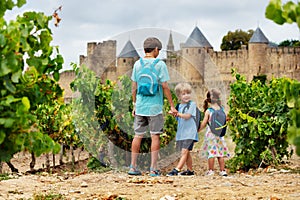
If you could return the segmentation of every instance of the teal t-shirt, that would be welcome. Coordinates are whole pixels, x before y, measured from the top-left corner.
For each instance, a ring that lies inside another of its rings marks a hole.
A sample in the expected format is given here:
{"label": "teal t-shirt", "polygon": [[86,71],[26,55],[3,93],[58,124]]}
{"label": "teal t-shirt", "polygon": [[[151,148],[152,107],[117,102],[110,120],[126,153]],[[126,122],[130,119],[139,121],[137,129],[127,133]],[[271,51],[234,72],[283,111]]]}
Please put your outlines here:
{"label": "teal t-shirt", "polygon": [[[198,141],[198,136],[197,127],[194,119],[192,118],[195,117],[196,117],[196,103],[192,101],[190,103],[189,109],[185,109],[185,112],[183,113],[188,113],[192,115],[192,117],[188,119],[178,118],[177,117],[178,123],[176,135],[176,141],[182,140],[191,139],[195,141]],[[184,108],[188,105],[186,104],[180,104],[179,107],[178,112],[182,113]]]}
{"label": "teal t-shirt", "polygon": [[[153,96],[145,96],[138,94],[136,96],[136,115],[147,116],[155,116],[162,113],[163,107],[163,91],[161,83],[171,80],[170,79],[167,67],[164,61],[160,60],[155,66],[155,68],[158,74],[159,82],[159,91]],[[141,68],[140,60],[137,60],[134,65],[131,78],[132,81],[137,82],[137,75]],[[154,58],[145,58],[144,60],[143,58],[144,64],[145,65],[150,64],[156,59]]]}

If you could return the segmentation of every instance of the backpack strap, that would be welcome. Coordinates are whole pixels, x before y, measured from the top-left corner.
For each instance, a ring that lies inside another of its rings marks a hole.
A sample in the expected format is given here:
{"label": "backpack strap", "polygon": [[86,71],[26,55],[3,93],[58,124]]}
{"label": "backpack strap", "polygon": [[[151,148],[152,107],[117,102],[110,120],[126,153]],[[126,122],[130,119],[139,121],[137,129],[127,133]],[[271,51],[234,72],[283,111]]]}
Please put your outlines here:
{"label": "backpack strap", "polygon": [[[197,123],[196,116],[191,115],[193,116],[190,116],[193,118],[196,124],[197,127]],[[192,101],[190,101],[188,102],[186,107],[187,107],[188,110]],[[197,115],[197,110],[196,111],[196,115]],[[195,108],[197,109],[197,107]]]}
{"label": "backpack strap", "polygon": [[158,58],[154,60],[151,64],[152,68],[153,67],[161,60]]}
{"label": "backpack strap", "polygon": [[[161,60],[158,58],[156,59],[152,62],[150,66],[153,67]],[[143,68],[145,64],[144,65],[144,61],[143,58],[140,58],[140,63]]]}
{"label": "backpack strap", "polygon": [[183,109],[182,113],[186,113],[184,112],[189,109],[190,105],[190,100],[185,107]]}
{"label": "backpack strap", "polygon": [[144,62],[142,58],[140,58],[140,63],[143,68],[144,66]]}
{"label": "backpack strap", "polygon": [[175,107],[176,110],[178,111],[180,103],[178,103]]}
{"label": "backpack strap", "polygon": [[211,112],[214,112],[215,110],[214,109],[210,107],[210,108],[207,109]]}
{"label": "backpack strap", "polygon": [[[180,103],[178,103],[179,104],[176,104],[175,108],[178,112],[179,111],[179,107]],[[176,117],[177,122],[179,118],[180,117]]]}
{"label": "backpack strap", "polygon": [[[215,111],[214,109],[210,107],[210,108],[207,109],[212,113]],[[209,119],[207,124],[210,125],[209,121]],[[209,117],[210,119],[210,116]]]}
{"label": "backpack strap", "polygon": [[[211,107],[207,109],[211,112],[214,112],[215,110],[215,109]],[[224,107],[222,106],[219,107],[225,112]]]}

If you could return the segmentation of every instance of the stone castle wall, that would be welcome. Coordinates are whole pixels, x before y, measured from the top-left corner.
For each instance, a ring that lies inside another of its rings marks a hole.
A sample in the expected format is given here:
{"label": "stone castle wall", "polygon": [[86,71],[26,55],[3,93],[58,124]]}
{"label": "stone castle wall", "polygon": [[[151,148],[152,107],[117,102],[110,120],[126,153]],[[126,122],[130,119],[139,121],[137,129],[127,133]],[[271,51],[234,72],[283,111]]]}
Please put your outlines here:
{"label": "stone castle wall", "polygon": [[73,93],[70,87],[70,83],[75,79],[75,72],[71,70],[67,70],[69,71],[65,71],[61,73],[60,74],[60,78],[58,82],[60,86],[64,89],[64,100],[66,103],[70,103],[72,99],[78,96],[78,93]]}
{"label": "stone castle wall", "polygon": [[80,65],[84,64],[86,65],[98,75],[102,75],[107,68],[112,68],[116,66],[116,41],[114,40],[108,40],[110,41],[105,41],[101,43],[97,43],[93,42],[87,44],[87,56],[80,56]]}
{"label": "stone castle wall", "polygon": [[[223,91],[225,98],[229,96],[229,86],[234,80],[231,74],[231,69],[236,68],[238,73],[245,75],[248,80],[252,80],[255,75],[262,74],[266,74],[268,78],[285,76],[295,79],[300,80],[300,47],[294,48],[289,47],[279,48],[270,47],[266,44],[256,43],[249,43],[248,48],[244,45],[240,50],[222,51],[216,52],[211,48],[182,48],[175,52],[169,53],[170,57],[164,60],[168,67],[171,79],[169,82],[172,87],[179,82],[186,81],[191,83],[193,87],[195,99],[201,107],[208,88],[216,87]],[[85,64],[96,73],[97,76],[106,79],[116,80],[121,75],[126,74],[130,76],[133,65],[138,58],[117,58],[116,53],[116,41],[109,40],[102,43],[88,43],[87,48],[87,56],[80,56],[80,65]],[[65,78],[60,81],[64,89],[71,78]],[[62,77],[68,77],[67,74]]]}
{"label": "stone castle wall", "polygon": [[283,48],[273,48],[267,49],[267,54],[266,58],[268,61],[269,67],[269,71],[268,75],[271,77],[272,76],[277,77],[281,77],[283,76],[298,80],[300,80],[300,75],[299,77],[300,71],[300,47],[293,47],[295,48],[289,47],[285,47]]}

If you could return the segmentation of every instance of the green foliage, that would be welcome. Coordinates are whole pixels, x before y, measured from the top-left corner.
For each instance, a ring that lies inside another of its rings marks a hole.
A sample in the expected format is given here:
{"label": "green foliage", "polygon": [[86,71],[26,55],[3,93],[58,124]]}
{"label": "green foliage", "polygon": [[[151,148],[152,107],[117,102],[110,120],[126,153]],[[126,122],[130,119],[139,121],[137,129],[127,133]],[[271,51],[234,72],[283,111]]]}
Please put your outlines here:
{"label": "green foliage", "polygon": [[26,4],[26,0],[17,0],[16,4],[13,0],[1,0],[0,5],[0,18],[2,18],[7,10],[11,10],[16,6],[20,8],[21,7],[25,4]]}
{"label": "green foliage", "polygon": [[[291,117],[291,120],[288,131],[288,141],[296,146],[296,152],[300,157],[300,115],[299,90],[299,82],[294,80],[290,80],[286,82],[285,90],[286,98],[288,105],[291,109],[290,113]],[[266,9],[265,16],[276,23],[281,25],[285,23],[296,23],[300,29],[300,2],[295,3],[291,1],[289,1],[284,4],[282,4],[281,0],[270,0],[270,1]],[[289,45],[293,44],[293,46],[299,46],[299,41],[293,41],[293,39]],[[285,40],[284,44],[288,43]]]}
{"label": "green foliage", "polygon": [[98,158],[92,157],[90,157],[88,162],[87,165],[88,169],[94,171],[101,173],[104,172],[111,170],[111,168],[108,168],[101,163]]}
{"label": "green foliage", "polygon": [[[66,105],[62,102],[57,101],[53,101],[52,104],[40,104],[34,114],[37,116],[37,121],[38,125],[43,133],[49,136],[53,141],[57,142],[53,149],[53,153],[58,153],[60,149],[58,143],[63,144],[70,146],[76,146],[80,145],[80,141],[75,131],[75,127],[73,121],[71,113],[72,109],[70,105]],[[36,155],[39,156],[39,154]]]}
{"label": "green foliage", "polygon": [[49,192],[51,193],[45,194],[34,194],[33,199],[34,200],[64,200],[65,198],[65,196],[61,194],[56,194]]}
{"label": "green foliage", "polygon": [[2,174],[0,174],[0,182],[4,180],[8,180],[12,178],[11,176],[10,178],[10,175],[6,173]]}
{"label": "green foliage", "polygon": [[[98,93],[97,86],[101,81],[95,76],[95,73],[84,66],[79,67],[75,64],[72,64],[76,74],[75,80],[71,83],[71,87],[74,92],[80,92],[80,97],[72,101],[72,116],[74,123],[76,131],[78,135],[86,150],[94,157],[98,157],[99,150],[103,145],[107,144],[108,141],[103,132],[97,118],[96,107],[95,102],[96,94],[104,95],[103,98],[107,96],[104,92],[102,93]],[[106,116],[100,116],[104,121]],[[108,90],[112,85],[107,86]],[[103,109],[100,105],[99,109]]]}
{"label": "green foliage", "polygon": [[[74,91],[79,91],[82,96],[73,103],[73,110],[76,129],[79,133],[79,136],[83,143],[86,149],[90,152],[92,156],[98,158],[99,150],[107,147],[108,140],[114,145],[114,159],[121,165],[126,164],[126,155],[131,149],[131,143],[134,135],[132,110],[131,81],[126,75],[119,78],[118,82],[113,82],[109,80],[103,82],[95,76],[94,72],[84,66],[78,67],[74,64],[74,69],[77,75],[75,80],[71,85]],[[176,129],[176,120],[170,115],[166,116],[165,131],[161,136],[161,146],[164,147],[175,137]],[[143,140],[140,151],[142,153],[146,153],[150,152],[151,140],[151,136],[143,138]],[[167,115],[166,113],[169,109],[166,98],[165,101],[164,113]]]}
{"label": "green foliage", "polygon": [[296,23],[300,29],[300,2],[295,3],[291,1],[289,1],[284,4],[283,5],[281,0],[270,0],[265,12],[265,17],[271,20],[280,25],[284,24],[285,23]]}
{"label": "green foliage", "polygon": [[241,49],[242,44],[247,46],[249,41],[252,36],[254,32],[253,30],[249,30],[246,32],[241,30],[237,30],[234,32],[229,31],[224,37],[223,37],[221,46],[221,50],[236,50]]}
{"label": "green foliage", "polygon": [[[133,138],[134,134],[133,125],[133,120],[132,111],[133,109],[131,93],[131,81],[128,76],[121,76],[119,79],[119,83],[115,88],[112,94],[112,112],[113,116],[112,116],[114,128],[111,133],[108,134],[109,139],[117,146],[126,151],[131,151],[131,142]],[[145,150],[142,146],[141,151],[145,153]],[[149,138],[147,141],[149,142]]]}
{"label": "green foliage", "polygon": [[[62,69],[63,59],[59,53],[57,48],[51,47],[52,35],[50,28],[49,30],[48,24],[52,17],[46,16],[42,13],[32,12],[26,12],[8,23],[3,17],[5,12],[16,6],[20,7],[27,2],[24,0],[13,1],[11,0],[5,0],[0,2],[0,66],[0,81],[1,85],[0,100],[0,161],[9,161],[15,153],[19,152],[26,149],[39,155],[44,152],[50,151],[54,150],[57,146],[49,136],[41,133],[40,128],[36,123],[36,116],[33,114],[40,104],[48,104],[49,101],[55,101],[62,96],[62,91],[56,82],[59,78],[59,70]],[[51,72],[55,80],[48,77]]]}
{"label": "green foliage", "polygon": [[250,168],[256,168],[261,164],[268,165],[277,164],[282,160],[284,156],[290,157],[292,153],[287,150],[288,145],[287,138],[288,123],[290,119],[288,106],[285,97],[284,87],[288,79],[284,78],[273,79],[264,84],[258,80],[247,83],[244,77],[234,71],[233,71],[236,81],[230,85],[231,91],[229,101],[230,110],[229,115],[231,119],[229,127],[231,131],[232,138],[236,145],[234,157],[227,163],[233,171],[240,170],[247,170]]}
{"label": "green foliage", "polygon": [[296,146],[296,153],[299,157],[300,155],[300,82],[295,80],[289,80],[287,81],[286,81],[284,89],[286,97],[287,104],[291,110],[290,109],[290,114],[291,120],[289,121],[288,134],[288,142]]}

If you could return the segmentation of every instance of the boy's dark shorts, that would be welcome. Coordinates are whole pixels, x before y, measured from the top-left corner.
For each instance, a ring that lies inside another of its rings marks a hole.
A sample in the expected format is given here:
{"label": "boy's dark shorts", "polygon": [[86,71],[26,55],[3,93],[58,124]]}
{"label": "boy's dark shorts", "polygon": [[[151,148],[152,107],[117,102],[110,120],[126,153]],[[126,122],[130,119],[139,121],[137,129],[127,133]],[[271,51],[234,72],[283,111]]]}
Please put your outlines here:
{"label": "boy's dark shorts", "polygon": [[134,130],[136,135],[141,135],[145,134],[148,130],[149,127],[150,133],[151,134],[161,134],[163,131],[164,122],[163,115],[161,114],[158,115],[154,116],[142,116],[136,115],[134,121]]}
{"label": "boy's dark shorts", "polygon": [[183,149],[188,149],[190,152],[193,148],[194,144],[194,140],[192,139],[188,139],[186,140],[182,140],[176,141],[176,149],[177,151],[181,151]]}

